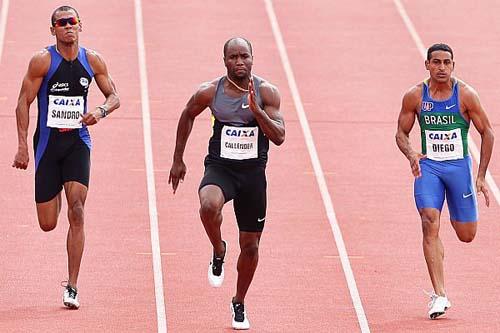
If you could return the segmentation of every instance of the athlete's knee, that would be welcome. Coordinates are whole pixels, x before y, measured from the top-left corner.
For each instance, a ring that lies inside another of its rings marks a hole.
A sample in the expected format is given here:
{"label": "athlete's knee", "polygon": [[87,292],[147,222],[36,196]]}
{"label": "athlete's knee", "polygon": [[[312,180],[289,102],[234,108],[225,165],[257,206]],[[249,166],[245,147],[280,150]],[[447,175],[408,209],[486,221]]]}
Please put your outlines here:
{"label": "athlete's knee", "polygon": [[259,247],[257,242],[251,242],[253,243],[243,244],[241,247],[241,252],[244,256],[252,258],[254,258],[258,257]]}
{"label": "athlete's knee", "polygon": [[68,207],[68,217],[69,221],[72,226],[79,226],[83,225],[84,219],[84,204],[79,201],[77,201],[73,203]]}
{"label": "athlete's knee", "polygon": [[54,230],[57,224],[57,221],[55,221],[39,220],[39,224],[40,228],[45,232],[48,232]]}
{"label": "athlete's knee", "polygon": [[422,220],[422,232],[424,239],[424,241],[432,241],[439,237],[439,216],[437,217],[431,215],[425,214],[421,214]]}
{"label": "athlete's knee", "polygon": [[469,235],[458,235],[459,240],[463,242],[468,243],[472,242],[475,237],[475,235],[471,235],[467,234]]}
{"label": "athlete's knee", "polygon": [[202,219],[203,220],[211,220],[215,218],[216,216],[220,214],[221,208],[219,204],[218,205],[216,201],[209,199],[202,199],[199,212]]}
{"label": "athlete's knee", "polygon": [[475,231],[471,231],[465,232],[457,233],[457,235],[460,241],[467,243],[469,243],[473,241],[475,237],[476,231],[474,230]]}
{"label": "athlete's knee", "polygon": [[469,243],[473,241],[475,237],[477,230],[477,222],[462,222],[452,221],[452,225],[455,230],[456,233],[459,240],[466,243]]}
{"label": "athlete's knee", "polygon": [[424,238],[434,238],[438,236],[439,232],[439,217],[435,217],[424,214],[421,215],[422,226],[422,230]]}

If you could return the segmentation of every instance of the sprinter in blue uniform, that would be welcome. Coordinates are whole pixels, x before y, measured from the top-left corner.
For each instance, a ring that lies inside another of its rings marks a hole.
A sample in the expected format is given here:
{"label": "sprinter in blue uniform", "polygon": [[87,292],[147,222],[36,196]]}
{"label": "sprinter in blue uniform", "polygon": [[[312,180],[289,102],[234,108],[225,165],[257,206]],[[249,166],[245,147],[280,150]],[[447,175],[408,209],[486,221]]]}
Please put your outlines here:
{"label": "sprinter in blue uniform", "polygon": [[[427,314],[430,319],[435,319],[445,314],[451,305],[445,290],[444,279],[444,249],[439,235],[441,211],[446,197],[450,216],[450,221],[459,239],[468,243],[474,239],[477,230],[478,212],[476,195],[484,195],[487,207],[489,204],[489,193],[486,186],[485,177],[492,152],[494,137],[491,125],[475,90],[470,86],[452,75],[454,68],[453,51],[447,44],[434,44],[428,50],[425,65],[430,77],[414,86],[404,95],[398,121],[396,140],[398,147],[409,161],[413,175],[415,176],[414,189],[415,202],[421,218],[423,237],[423,250],[433,289]],[[474,190],[474,180],[472,173],[471,160],[468,149],[468,133],[471,122],[481,136],[481,150],[477,176]],[[414,151],[410,142],[409,135],[417,118],[420,126],[422,152]]]}
{"label": "sprinter in blue uniform", "polygon": [[[33,142],[35,154],[35,199],[39,224],[42,230],[49,231],[56,227],[61,205],[61,190],[64,188],[68,206],[69,229],[67,239],[68,265],[68,279],[63,296],[64,306],[75,309],[79,309],[77,282],[84,245],[84,207],[89,184],[91,140],[87,126],[93,125],[119,107],[119,99],[113,82],[101,56],[94,51],[79,46],[79,34],[83,28],[77,11],[69,6],[61,6],[54,11],[51,18],[51,33],[56,39],[56,44],[48,47],[34,55],[30,61],[27,73],[23,80],[16,110],[18,137],[18,150],[14,160],[13,167],[26,170],[29,160],[27,137],[30,107],[36,96],[38,104],[38,120]],[[89,87],[93,78],[106,99],[102,105],[89,109],[87,105],[87,96]]]}
{"label": "sprinter in blue uniform", "polygon": [[208,273],[209,283],[215,287],[221,286],[224,278],[223,262],[227,252],[227,242],[221,238],[222,208],[226,202],[233,200],[235,213],[239,229],[240,253],[237,266],[238,276],[236,293],[231,302],[232,322],[233,329],[248,329],[250,325],[245,311],[244,300],[257,266],[259,242],[266,218],[266,181],[265,170],[270,139],[275,145],[281,145],[285,138],[285,126],[280,110],[280,97],[278,89],[265,80],[251,73],[253,61],[252,48],[250,42],[242,38],[232,38],[224,44],[224,62],[227,69],[227,74],[201,86],[190,99],[181,115],[178,126],[176,145],[169,180],[175,193],[180,182],[186,174],[186,167],[183,161],[184,150],[195,118],[208,107],[212,111],[213,134],[209,142],[209,152],[205,159],[205,173],[199,188],[200,210],[200,217],[213,247]]}

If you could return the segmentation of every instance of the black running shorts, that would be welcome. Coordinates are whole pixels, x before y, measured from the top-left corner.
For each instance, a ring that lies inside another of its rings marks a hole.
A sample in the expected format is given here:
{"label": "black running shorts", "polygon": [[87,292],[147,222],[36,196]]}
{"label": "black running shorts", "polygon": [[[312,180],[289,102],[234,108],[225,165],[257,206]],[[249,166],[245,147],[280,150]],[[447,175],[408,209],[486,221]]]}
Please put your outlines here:
{"label": "black running shorts", "polygon": [[207,185],[215,185],[221,188],[225,198],[225,202],[232,200],[238,225],[240,231],[249,232],[262,232],[265,223],[266,213],[266,194],[267,184],[265,172],[265,168],[260,166],[244,168],[240,167],[236,168],[232,168],[224,165],[210,163],[205,165],[205,172],[199,188],[200,189]]}
{"label": "black running shorts", "polygon": [[36,203],[41,203],[49,201],[55,197],[62,189],[64,183],[71,181],[75,181],[82,184],[88,188],[89,184],[90,170],[90,151],[88,147],[80,137],[78,130],[72,130],[64,132],[60,132],[57,130],[52,130],[45,150],[41,158],[35,173],[35,199]]}

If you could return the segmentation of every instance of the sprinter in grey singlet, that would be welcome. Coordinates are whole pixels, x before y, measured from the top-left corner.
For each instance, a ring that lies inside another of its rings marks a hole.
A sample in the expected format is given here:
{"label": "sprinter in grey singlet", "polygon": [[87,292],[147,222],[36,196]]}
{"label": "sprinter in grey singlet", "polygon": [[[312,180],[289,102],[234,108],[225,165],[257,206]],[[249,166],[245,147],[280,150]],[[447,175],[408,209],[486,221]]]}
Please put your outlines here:
{"label": "sprinter in grey singlet", "polygon": [[199,188],[200,210],[200,217],[213,248],[208,269],[208,281],[214,287],[220,287],[224,278],[223,264],[228,248],[227,242],[221,237],[222,209],[226,202],[234,199],[234,208],[239,230],[239,236],[241,252],[238,259],[238,273],[237,290],[231,302],[232,325],[233,329],[248,329],[250,325],[245,309],[244,300],[257,266],[259,242],[266,218],[266,180],[265,171],[270,140],[277,145],[281,145],[286,137],[284,123],[280,110],[280,96],[276,87],[251,72],[253,60],[251,43],[242,38],[232,38],[224,44],[224,62],[228,72],[225,76],[204,84],[195,92],[188,102],[179,119],[176,144],[169,180],[175,193],[180,181],[185,177],[186,167],[183,161],[183,153],[195,118],[208,107],[212,113],[213,134],[209,142],[208,154],[205,159],[205,172]]}

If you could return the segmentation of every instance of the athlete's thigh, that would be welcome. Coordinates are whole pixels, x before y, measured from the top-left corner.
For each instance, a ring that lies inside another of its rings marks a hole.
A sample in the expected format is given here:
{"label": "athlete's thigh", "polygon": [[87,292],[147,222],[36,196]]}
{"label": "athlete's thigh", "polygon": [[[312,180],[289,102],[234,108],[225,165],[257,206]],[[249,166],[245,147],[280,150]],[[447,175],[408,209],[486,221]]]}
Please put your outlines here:
{"label": "athlete's thigh", "polygon": [[469,156],[461,160],[453,161],[449,167],[449,171],[443,179],[446,189],[446,198],[450,214],[451,221],[460,222],[474,222],[478,220],[478,214],[476,193],[474,189],[472,171],[472,164]]}
{"label": "athlete's thigh", "polygon": [[205,166],[204,175],[200,183],[198,193],[199,193],[200,201],[208,197],[213,198],[217,197],[217,189],[219,189],[222,194],[224,200],[223,203],[230,201],[235,197],[237,189],[239,185],[232,170],[223,166],[215,164],[209,164]]}
{"label": "athlete's thigh", "polygon": [[[35,175],[35,202],[38,204],[50,202],[59,194],[62,189],[63,183],[61,166],[58,157],[58,146],[50,140],[47,146],[36,166]],[[42,205],[42,207],[46,206],[51,204]]]}
{"label": "athlete's thigh", "polygon": [[82,185],[87,189],[89,185],[90,173],[90,150],[86,144],[79,138],[75,142],[69,149],[67,153],[64,157],[61,162],[62,175],[63,183],[65,184],[69,182],[76,182]]}
{"label": "athlete's thigh", "polygon": [[239,230],[246,232],[262,232],[265,223],[267,204],[267,183],[265,173],[265,169],[261,167],[257,167],[250,172],[245,172],[240,175],[245,180],[244,184],[234,200],[234,208]]}
{"label": "athlete's thigh", "polygon": [[58,218],[61,208],[61,193],[59,192],[55,197],[48,201],[40,203],[36,203],[36,206],[38,221],[41,228],[46,231],[50,231],[56,227]]}
{"label": "athlete's thigh", "polygon": [[242,250],[246,248],[253,247],[254,247],[258,248],[262,232],[252,232],[240,231],[239,234],[239,239],[240,249]]}
{"label": "athlete's thigh", "polygon": [[439,174],[439,166],[438,162],[426,159],[420,161],[421,171],[421,177],[416,178],[414,184],[414,195],[417,208],[420,211],[425,208],[434,208],[441,211],[444,202],[445,194],[445,188]]}
{"label": "athlete's thigh", "polygon": [[72,208],[76,206],[81,204],[83,209],[85,203],[88,191],[88,187],[76,181],[69,181],[64,183],[65,194],[69,208]]}
{"label": "athlete's thigh", "polygon": [[478,223],[476,221],[468,222],[455,221],[451,221],[451,223],[456,233],[460,240],[468,242],[472,241],[476,235]]}

